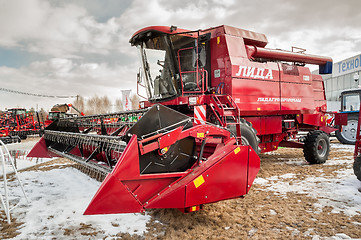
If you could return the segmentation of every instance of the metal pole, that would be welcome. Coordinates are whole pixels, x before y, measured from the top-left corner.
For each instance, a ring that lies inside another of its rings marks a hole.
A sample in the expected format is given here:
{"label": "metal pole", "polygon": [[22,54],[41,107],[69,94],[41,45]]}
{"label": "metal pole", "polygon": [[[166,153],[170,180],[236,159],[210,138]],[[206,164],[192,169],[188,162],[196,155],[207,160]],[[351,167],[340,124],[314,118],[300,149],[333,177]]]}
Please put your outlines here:
{"label": "metal pole", "polygon": [[19,183],[25,198],[26,198],[27,203],[29,203],[29,201],[27,197],[21,181],[18,175],[18,173],[16,167],[15,167],[13,159],[5,145],[0,140],[0,144],[4,146],[6,151],[6,154],[8,154],[10,161],[14,171],[16,177]]}
{"label": "metal pole", "polygon": [[[3,205],[4,209],[7,219],[8,224],[10,224],[11,223],[9,207],[8,192],[7,182],[5,166],[5,159],[3,151],[1,145],[0,147],[0,154],[2,159],[3,175],[4,182],[5,196],[5,205],[1,193],[1,201]],[[0,144],[4,146],[3,142],[0,139]]]}

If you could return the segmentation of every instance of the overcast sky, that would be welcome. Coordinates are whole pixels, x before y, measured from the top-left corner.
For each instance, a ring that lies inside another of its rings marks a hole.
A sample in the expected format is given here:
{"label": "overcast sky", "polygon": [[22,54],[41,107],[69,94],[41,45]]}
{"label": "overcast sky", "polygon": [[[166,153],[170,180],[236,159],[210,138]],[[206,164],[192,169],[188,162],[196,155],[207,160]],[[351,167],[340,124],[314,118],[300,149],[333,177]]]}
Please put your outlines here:
{"label": "overcast sky", "polygon": [[[110,99],[121,98],[121,89],[136,89],[136,74],[138,67],[138,57],[136,48],[130,46],[128,41],[132,34],[141,28],[154,25],[176,26],[191,30],[201,29],[225,24],[266,34],[270,48],[280,48],[288,50],[295,46],[307,49],[306,53],[330,56],[335,62],[361,53],[361,0],[340,0],[300,0],[296,1],[282,0],[263,1],[259,0],[248,1],[218,0],[207,1],[189,0],[137,0],[133,1],[125,0],[0,0],[0,88],[4,88],[39,94],[56,95],[80,95],[87,97],[108,95]],[[13,107],[42,107],[47,110],[56,103],[71,103],[73,99],[57,99],[26,96],[0,91],[0,110]]]}

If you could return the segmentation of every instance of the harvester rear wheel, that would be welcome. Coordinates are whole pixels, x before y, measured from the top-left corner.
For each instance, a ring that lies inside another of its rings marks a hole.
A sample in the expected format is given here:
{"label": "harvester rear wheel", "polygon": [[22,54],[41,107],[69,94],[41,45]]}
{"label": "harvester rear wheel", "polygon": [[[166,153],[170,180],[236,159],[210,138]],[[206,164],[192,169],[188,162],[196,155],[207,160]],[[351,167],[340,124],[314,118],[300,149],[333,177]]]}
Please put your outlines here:
{"label": "harvester rear wheel", "polygon": [[361,155],[358,155],[354,161],[353,166],[354,174],[356,175],[357,179],[361,181]]}
{"label": "harvester rear wheel", "polygon": [[318,130],[314,131],[312,131],[308,133],[305,140],[303,150],[305,159],[311,164],[320,164],[325,163],[329,155],[330,149],[330,143],[328,135],[325,132]]}

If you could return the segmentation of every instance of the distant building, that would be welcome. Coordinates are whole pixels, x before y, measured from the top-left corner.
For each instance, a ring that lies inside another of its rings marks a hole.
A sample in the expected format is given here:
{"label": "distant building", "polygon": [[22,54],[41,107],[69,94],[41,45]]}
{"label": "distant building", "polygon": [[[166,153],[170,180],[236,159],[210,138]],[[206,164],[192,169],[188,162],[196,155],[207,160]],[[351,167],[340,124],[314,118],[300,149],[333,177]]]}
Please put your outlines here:
{"label": "distant building", "polygon": [[339,110],[340,106],[340,99],[339,99],[341,92],[345,90],[359,88],[360,81],[359,76],[361,73],[361,54],[356,55],[356,56],[337,62],[333,64],[333,69],[332,74],[324,75],[323,76],[325,87],[326,98],[328,102],[328,110],[335,111]]}

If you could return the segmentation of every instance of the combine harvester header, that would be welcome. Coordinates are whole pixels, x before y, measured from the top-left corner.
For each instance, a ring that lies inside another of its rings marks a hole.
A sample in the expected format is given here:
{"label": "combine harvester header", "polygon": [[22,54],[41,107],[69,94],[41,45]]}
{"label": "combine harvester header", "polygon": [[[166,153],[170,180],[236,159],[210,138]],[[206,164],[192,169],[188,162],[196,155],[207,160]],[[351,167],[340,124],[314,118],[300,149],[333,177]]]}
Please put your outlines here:
{"label": "combine harvester header", "polygon": [[[69,118],[56,120],[45,129],[43,137],[30,153],[28,157],[43,157],[60,156],[68,158],[80,164],[81,169],[104,181],[84,214],[103,214],[141,212],[150,208],[177,208],[185,212],[197,211],[205,204],[244,196],[248,193],[260,167],[260,160],[258,153],[276,150],[280,146],[303,148],[306,160],[312,164],[326,162],[329,152],[329,141],[326,132],[334,131],[326,123],[325,115],[326,105],[322,76],[311,74],[305,63],[320,65],[320,73],[331,73],[332,58],[293,52],[266,49],[267,37],[262,34],[226,26],[221,26],[204,30],[194,31],[157,26],[141,29],[131,37],[130,42],[140,50],[141,66],[138,76],[138,94],[147,93],[147,100],[140,103],[141,110]],[[295,139],[299,130],[310,132],[304,139]]]}

